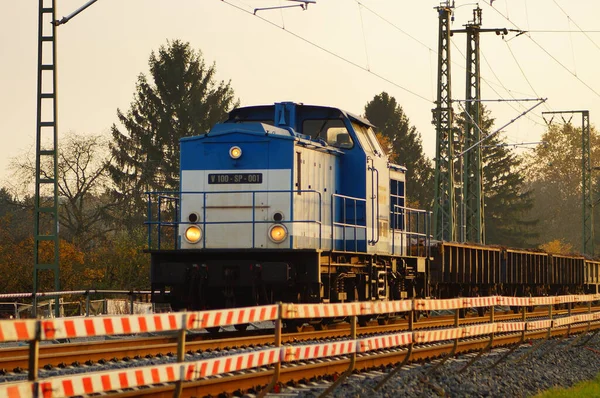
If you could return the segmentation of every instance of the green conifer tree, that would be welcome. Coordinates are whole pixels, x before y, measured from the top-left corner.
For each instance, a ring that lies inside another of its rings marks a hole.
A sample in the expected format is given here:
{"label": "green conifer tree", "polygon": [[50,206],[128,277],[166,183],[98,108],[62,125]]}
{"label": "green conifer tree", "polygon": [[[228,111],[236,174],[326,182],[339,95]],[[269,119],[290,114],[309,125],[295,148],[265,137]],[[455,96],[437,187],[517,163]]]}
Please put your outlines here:
{"label": "green conifer tree", "polygon": [[194,51],[189,44],[176,39],[159,48],[158,53],[152,52],[149,58],[150,79],[143,74],[139,75],[133,100],[128,111],[124,113],[118,108],[117,116],[124,129],[113,124],[111,150],[115,160],[109,169],[116,188],[113,193],[120,206],[119,217],[132,227],[141,225],[146,211],[144,191],[165,191],[177,189],[179,180],[179,138],[201,134],[208,131],[213,124],[224,119],[227,112],[237,105],[230,82],[215,82],[216,65],[206,66],[201,51]]}
{"label": "green conifer tree", "polygon": [[410,206],[430,210],[432,206],[434,190],[433,169],[431,162],[424,154],[422,144],[421,136],[415,127],[411,125],[409,119],[394,97],[390,97],[385,91],[374,97],[365,107],[365,117],[378,128],[380,134],[384,137],[382,146],[388,143],[386,149],[391,161],[407,167],[407,195]]}

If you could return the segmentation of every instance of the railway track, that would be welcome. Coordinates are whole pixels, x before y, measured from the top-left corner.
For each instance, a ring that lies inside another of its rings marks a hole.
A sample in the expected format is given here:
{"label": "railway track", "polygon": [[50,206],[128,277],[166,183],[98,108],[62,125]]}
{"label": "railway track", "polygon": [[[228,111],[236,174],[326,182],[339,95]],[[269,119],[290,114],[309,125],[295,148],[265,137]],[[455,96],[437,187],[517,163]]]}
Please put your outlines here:
{"label": "railway track", "polygon": [[[177,334],[156,337],[130,338],[55,344],[45,344],[40,346],[39,361],[39,368],[95,363],[102,361],[138,359],[157,356],[173,356],[177,351]],[[245,332],[230,332],[215,334],[196,334],[188,336],[186,347],[187,352],[195,352],[211,350],[220,350],[233,347],[256,346],[273,344],[273,329],[261,329]],[[349,336],[349,324],[345,322],[331,325],[325,330],[318,331],[306,326],[304,332],[283,334],[282,343],[341,338]],[[28,367],[29,350],[28,346],[15,347],[0,349],[0,369],[5,373],[17,369],[20,373]],[[404,319],[385,325],[372,325],[357,329],[361,335],[369,335],[399,332],[408,330],[408,322]],[[449,326],[453,321],[453,316],[439,316],[431,318],[425,318],[414,324],[414,330]],[[488,322],[488,317],[463,317],[459,324],[480,323]],[[496,320],[505,321],[520,319],[520,315],[503,313],[495,315]],[[545,315],[547,312],[538,311],[527,314],[529,319]],[[587,311],[584,309],[575,309],[573,313]]]}
{"label": "railway track", "polygon": [[[223,377],[213,377],[206,380],[184,383],[182,396],[194,396],[201,397],[209,395],[215,396],[224,392],[247,391],[256,391],[257,387],[268,385],[273,376],[274,370],[266,367],[252,371],[235,374],[228,374]],[[295,364],[282,366],[278,382],[282,384],[304,380],[332,379],[347,370],[350,362],[349,356],[345,356],[308,361],[301,365]],[[405,348],[398,348],[357,355],[355,370],[362,371],[385,368],[403,361],[409,351]],[[418,347],[413,350],[409,361],[413,362],[442,357],[452,349],[453,343],[447,343]],[[164,398],[173,396],[175,384],[167,384],[146,389],[121,392],[116,393],[114,397],[131,397],[143,395],[150,398]],[[489,338],[477,338],[459,343],[455,354],[462,354],[484,349],[488,344]],[[492,348],[518,344],[521,340],[521,333],[515,333],[508,335],[495,337]],[[543,330],[527,333],[525,341],[546,338],[547,331]],[[551,331],[551,336],[565,336],[567,327]],[[571,333],[578,333],[585,332],[586,326],[571,327]],[[592,330],[600,329],[600,324],[595,324]]]}
{"label": "railway track", "polygon": [[[177,339],[174,334],[158,337],[122,339],[62,344],[49,344],[40,346],[39,366],[47,368],[86,364],[91,365],[108,361],[139,361],[139,366],[149,365],[144,360],[164,356],[176,357]],[[228,374],[224,377],[212,377],[203,381],[184,383],[185,395],[197,395],[218,394],[224,391],[246,390],[268,384],[272,377],[273,370],[265,367],[246,372]],[[273,344],[272,329],[263,329],[268,334],[252,335],[255,331],[242,336],[230,337],[241,333],[221,333],[225,338],[215,339],[220,335],[191,335],[185,347],[189,355],[214,350],[226,350],[236,347],[269,346]],[[283,365],[279,379],[281,383],[339,374],[348,368],[349,356],[307,361],[301,365]],[[304,341],[312,342],[347,338],[349,334],[349,324],[340,323],[330,326],[328,330],[311,330],[301,333],[289,333],[282,336],[283,345]],[[364,370],[386,366],[405,360],[407,348],[398,348],[373,353],[357,355],[356,370]],[[0,349],[0,369],[22,371],[27,367],[28,347]],[[432,344],[418,346],[412,351],[410,361],[416,361],[438,357],[449,352],[453,344]],[[357,329],[361,336],[407,331],[408,323],[402,320],[388,325],[372,325]],[[453,324],[454,316],[441,316],[422,320],[412,326],[414,330],[446,327]],[[488,344],[489,336],[460,342],[457,353],[480,350]],[[143,390],[144,396],[172,396],[174,385],[169,384]],[[514,344],[520,340],[520,333],[495,337],[494,346]],[[484,323],[490,320],[488,316],[459,319],[461,325]],[[521,319],[521,315],[495,313],[496,321]],[[526,314],[529,320],[548,315],[546,310]],[[140,396],[140,388],[122,392],[118,396]],[[528,339],[539,338],[546,335],[546,330],[527,334]],[[564,334],[569,330],[565,327],[552,331],[553,335]],[[584,331],[584,327],[572,327],[571,332]],[[573,309],[571,313],[586,312],[586,308]]]}

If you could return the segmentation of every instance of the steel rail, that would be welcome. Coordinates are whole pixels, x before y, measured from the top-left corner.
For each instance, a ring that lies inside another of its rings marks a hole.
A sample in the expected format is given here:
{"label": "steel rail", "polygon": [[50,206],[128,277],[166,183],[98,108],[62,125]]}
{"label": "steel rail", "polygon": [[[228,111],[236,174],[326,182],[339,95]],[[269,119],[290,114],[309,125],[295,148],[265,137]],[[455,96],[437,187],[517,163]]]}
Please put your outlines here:
{"label": "steel rail", "polygon": [[[39,346],[38,367],[78,363],[82,364],[88,361],[95,362],[106,360],[141,357],[173,354],[174,357],[177,352],[177,332],[159,337],[129,338],[55,344],[43,344]],[[219,333],[223,335],[199,334],[188,336],[186,346],[188,352],[223,349],[229,347],[274,344],[273,329],[253,330],[251,333],[264,333],[259,335],[249,336],[247,331],[242,337],[242,332]],[[344,322],[336,325],[330,325],[327,330],[313,331],[309,326],[305,332],[282,334],[282,344],[300,341],[350,337],[350,326]],[[29,369],[29,349],[27,345],[0,349],[0,368],[10,372],[16,369]],[[360,336],[407,331],[410,327],[407,320],[399,320],[395,323],[362,327],[357,330]],[[439,328],[454,324],[454,316],[440,316],[420,320],[414,324],[413,330]],[[490,321],[488,317],[467,317],[460,319],[460,325],[483,323]],[[506,321],[521,319],[522,315],[507,314],[495,315],[496,321]],[[544,316],[548,312],[536,311],[527,314],[528,318]],[[588,312],[588,308],[576,308],[573,313]],[[555,312],[555,314],[568,313],[564,310]]]}
{"label": "steel rail", "polygon": [[[268,384],[272,377],[273,369],[259,369],[256,371],[239,374],[231,374],[226,377],[216,377],[204,380],[188,382],[183,385],[183,396],[196,396],[217,395],[225,392],[244,391]],[[279,383],[283,384],[293,381],[316,379],[341,373],[348,368],[350,360],[349,356],[334,358],[323,358],[317,361],[306,361],[301,365],[283,365],[280,372]],[[366,354],[357,355],[355,366],[357,371],[366,370],[394,365],[405,360],[408,349],[387,349],[380,353]],[[140,389],[122,392],[116,392],[111,396],[120,398],[138,396],[153,398],[172,397],[174,386],[169,384],[156,387],[150,386]],[[446,344],[438,344],[433,346],[413,348],[409,361],[414,362],[435,358],[441,358],[451,350],[454,342]],[[456,354],[462,354],[485,348],[490,340],[484,337],[459,342]],[[521,340],[521,332],[494,337],[493,348],[518,344]],[[547,330],[541,330],[526,333],[526,341],[546,338]],[[553,329],[552,336],[563,336],[568,326]],[[572,332],[585,332],[587,324],[571,327]],[[600,322],[596,322],[591,329],[600,329]]]}

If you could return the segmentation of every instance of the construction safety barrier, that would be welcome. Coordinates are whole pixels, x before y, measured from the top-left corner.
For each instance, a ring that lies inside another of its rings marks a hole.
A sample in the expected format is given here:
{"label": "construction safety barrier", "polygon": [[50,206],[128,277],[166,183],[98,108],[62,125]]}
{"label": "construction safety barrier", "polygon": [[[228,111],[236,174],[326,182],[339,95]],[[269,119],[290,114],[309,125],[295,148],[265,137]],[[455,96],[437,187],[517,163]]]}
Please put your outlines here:
{"label": "construction safety barrier", "polygon": [[[265,321],[275,321],[276,348],[191,362],[185,362],[183,357],[173,364],[134,368],[123,370],[90,373],[38,380],[37,367],[26,382],[0,384],[0,396],[15,397],[28,397],[34,395],[45,397],[58,397],[96,393],[158,383],[195,380],[210,376],[265,366],[279,366],[283,363],[343,355],[349,355],[353,358],[359,353],[405,346],[409,347],[409,353],[414,344],[419,344],[448,341],[463,339],[505,333],[534,331],[556,327],[569,327],[573,324],[600,320],[600,313],[591,313],[591,302],[600,300],[600,295],[571,295],[550,297],[470,297],[442,300],[414,300],[321,304],[283,304],[220,310],[146,315],[132,315],[86,318],[11,320],[0,321],[0,342],[19,341],[29,341],[33,346],[43,340],[172,331],[181,331],[178,351],[185,352],[185,330],[201,329]],[[353,318],[355,326],[356,317],[382,314],[437,310],[455,310],[457,320],[454,327],[434,330],[412,330],[412,314],[408,332],[387,335],[357,338],[354,325],[351,339],[321,344],[295,345],[281,345],[280,338],[282,319],[339,318]],[[529,307],[538,305],[553,306],[559,304],[588,302],[589,313],[571,315],[570,308],[567,316],[542,320],[515,322],[493,322],[481,324],[464,326],[458,325],[458,311],[465,308],[492,307],[499,305]]]}

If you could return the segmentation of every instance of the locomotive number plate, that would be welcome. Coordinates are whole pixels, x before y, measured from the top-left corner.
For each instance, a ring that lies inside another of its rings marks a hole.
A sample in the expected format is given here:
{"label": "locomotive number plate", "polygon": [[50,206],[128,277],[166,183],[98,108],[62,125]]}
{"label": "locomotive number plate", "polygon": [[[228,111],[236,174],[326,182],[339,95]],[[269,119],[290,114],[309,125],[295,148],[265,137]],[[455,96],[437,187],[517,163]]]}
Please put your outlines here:
{"label": "locomotive number plate", "polygon": [[217,174],[208,174],[208,183],[211,184],[258,184],[262,183],[263,177],[262,173],[221,173]]}

